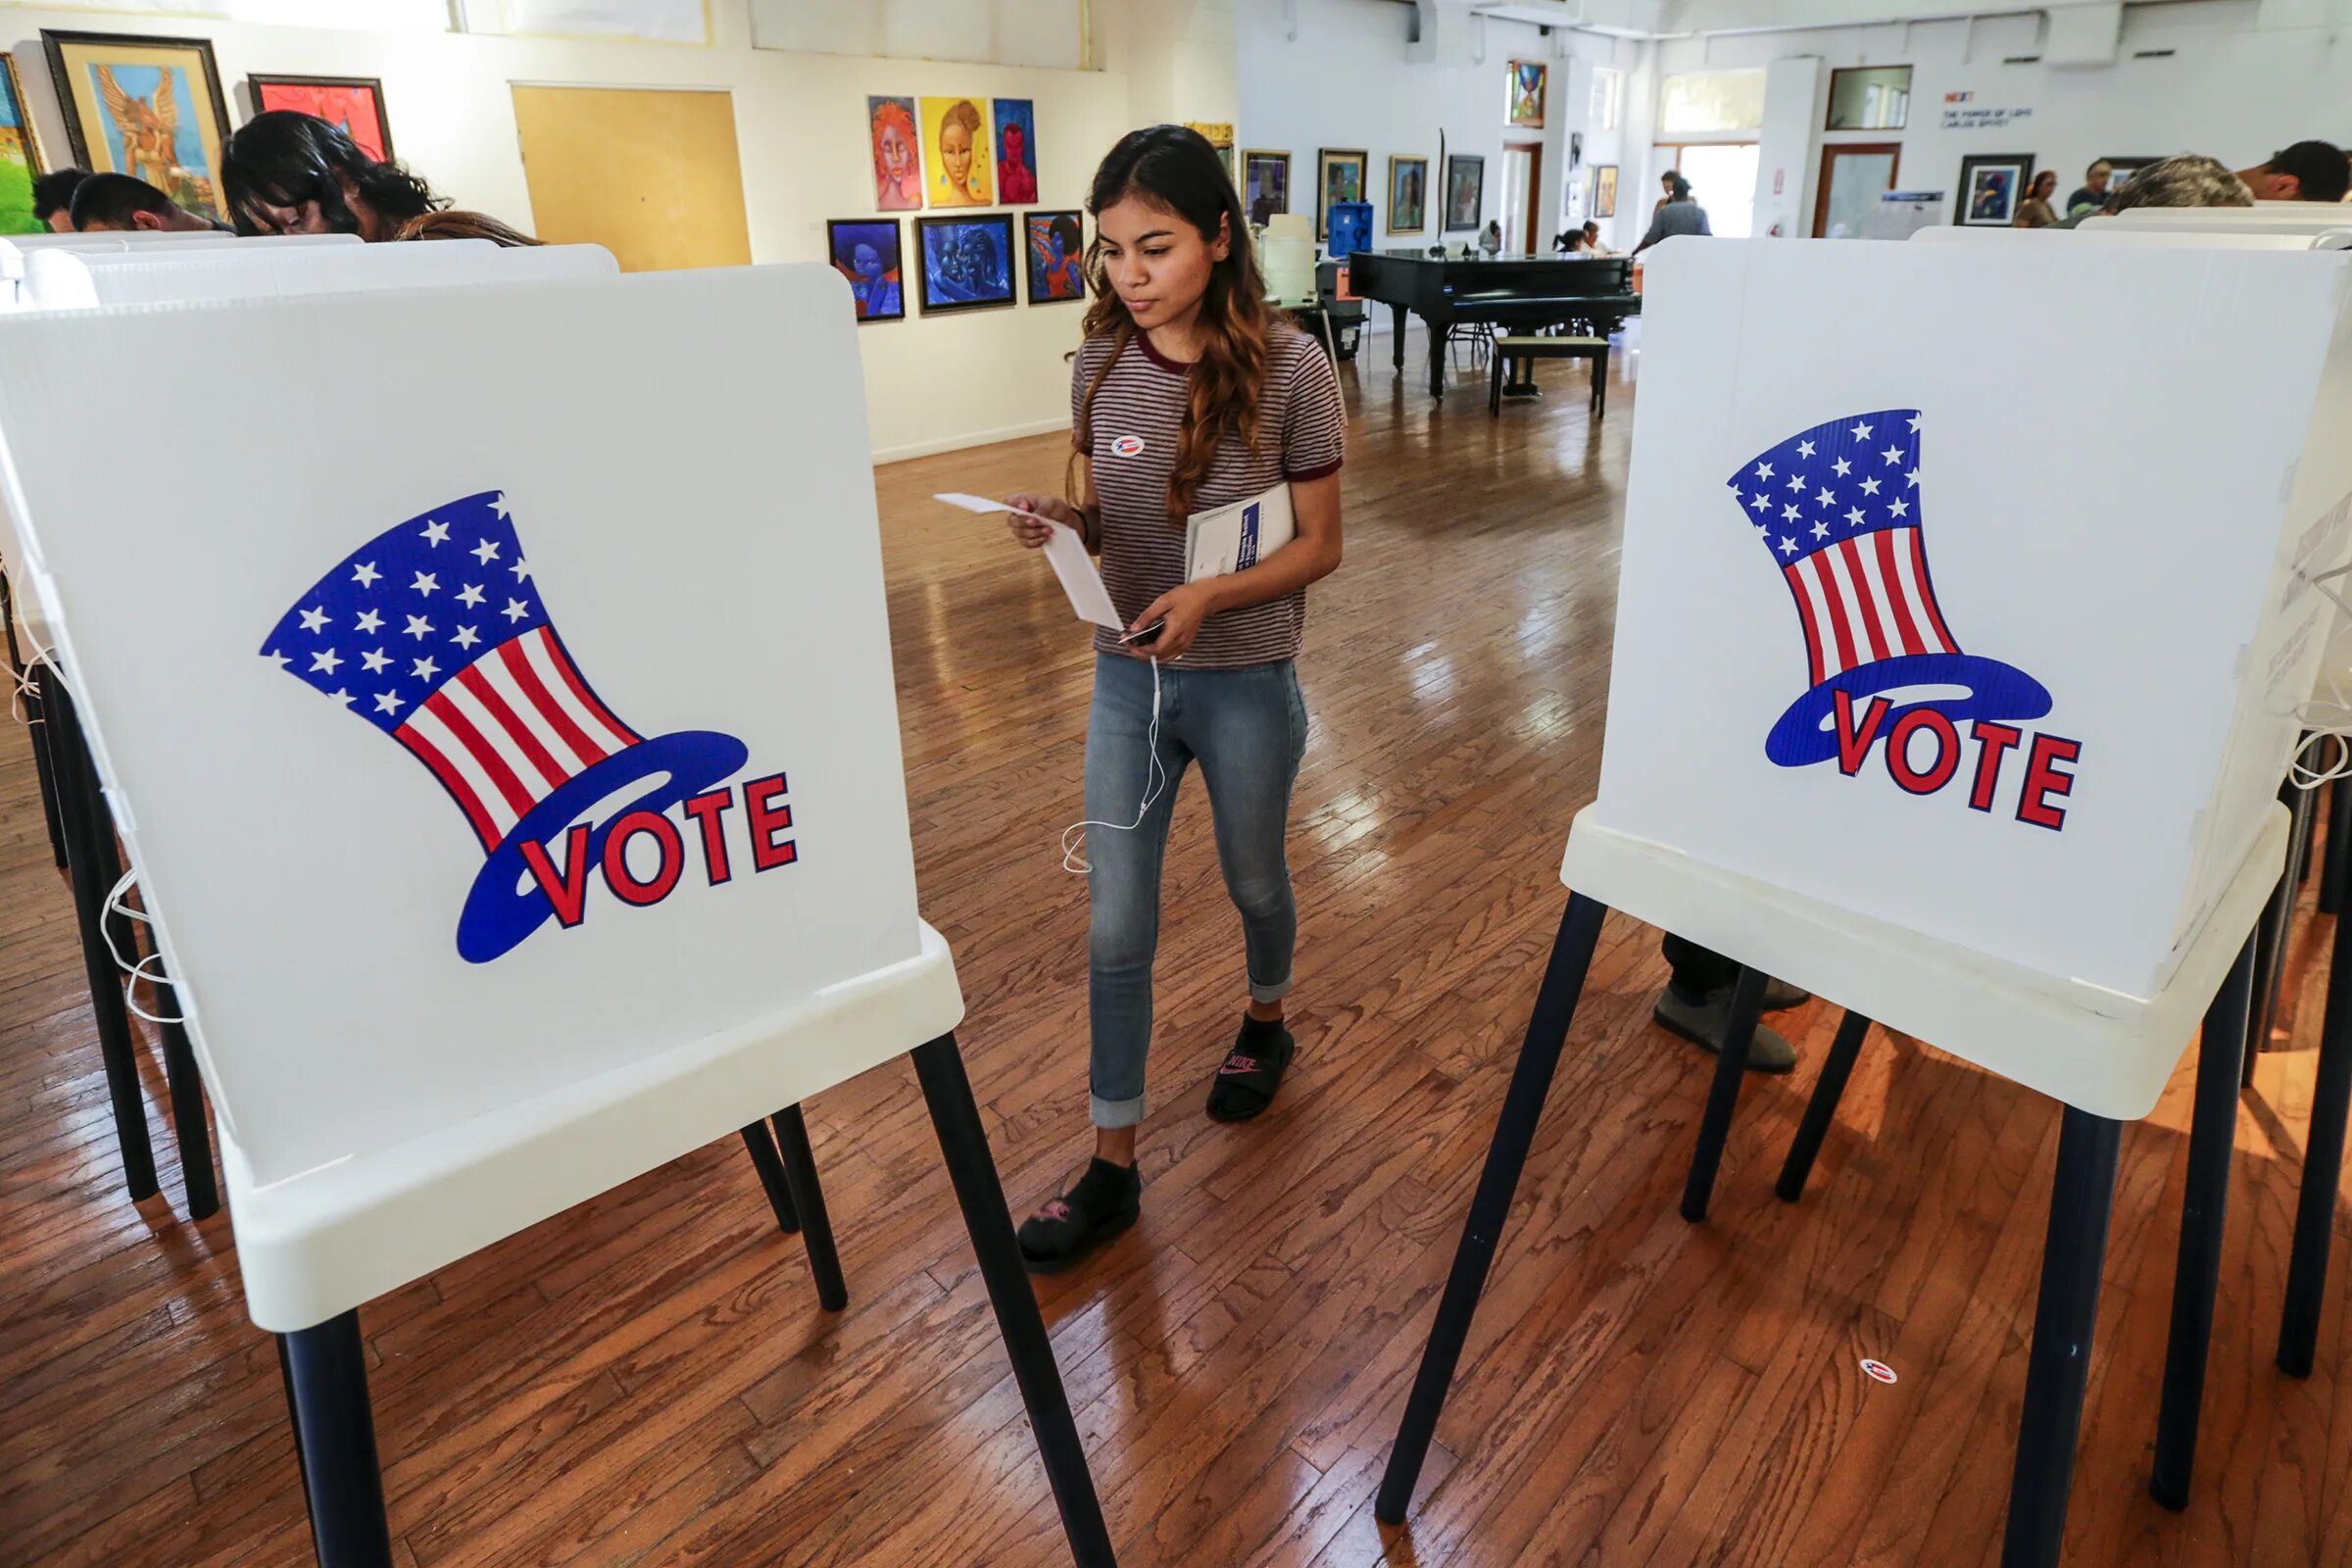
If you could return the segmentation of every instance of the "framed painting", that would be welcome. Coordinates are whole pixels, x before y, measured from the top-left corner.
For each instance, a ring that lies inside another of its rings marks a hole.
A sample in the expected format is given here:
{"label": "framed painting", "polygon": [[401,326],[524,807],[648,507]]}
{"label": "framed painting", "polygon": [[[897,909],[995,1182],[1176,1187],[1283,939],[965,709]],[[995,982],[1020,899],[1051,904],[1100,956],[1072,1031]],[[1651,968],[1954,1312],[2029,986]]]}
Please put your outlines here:
{"label": "framed painting", "polygon": [[1955,223],[1967,226],[2011,226],[2020,201],[2033,173],[2033,155],[1971,155],[1963,158],[1960,175],[1961,199],[1955,214]]}
{"label": "framed painting", "polygon": [[1000,98],[993,100],[996,139],[997,201],[1008,205],[1028,205],[1039,201],[1037,151],[1033,100]]}
{"label": "framed painting", "polygon": [[249,75],[248,81],[256,113],[288,110],[315,116],[340,127],[362,151],[376,162],[389,162],[394,156],[381,83],[379,78]]}
{"label": "framed painting", "polygon": [[1085,300],[1087,296],[1082,215],[1077,211],[1030,213],[1024,215],[1029,305]]}
{"label": "framed painting", "polygon": [[127,173],[156,185],[188,211],[220,220],[227,217],[220,186],[220,156],[229,132],[227,112],[210,40],[42,29],[42,35],[74,161],[84,169]]}
{"label": "framed painting", "polygon": [[859,322],[898,320],[906,318],[900,221],[895,219],[876,220],[828,220],[828,258],[851,287]]}
{"label": "framed painting", "polygon": [[1389,196],[1387,229],[1392,234],[1423,232],[1427,227],[1426,189],[1429,160],[1426,156],[1392,155],[1389,162]]}
{"label": "framed painting", "polygon": [[1319,240],[1328,237],[1328,214],[1331,203],[1363,201],[1368,154],[1365,150],[1332,149],[1319,149],[1317,222],[1316,236]]}
{"label": "framed painting", "polygon": [[1483,208],[1483,155],[1454,155],[1447,156],[1446,172],[1445,213],[1444,231],[1450,232],[1479,229]]}
{"label": "framed painting", "polygon": [[47,225],[33,216],[32,180],[42,172],[35,131],[30,118],[13,54],[0,50],[0,62],[6,65],[0,75],[0,234],[39,233],[47,231]]}
{"label": "framed painting", "polygon": [[996,213],[963,217],[926,217],[916,220],[920,304],[925,315],[1016,304],[1013,275],[1013,214]]}
{"label": "framed painting", "polygon": [[1199,133],[1208,141],[1223,165],[1229,180],[1234,181],[1238,193],[1239,183],[1235,161],[1235,134],[1232,122],[1185,122],[1186,127]]}
{"label": "framed painting", "polygon": [[925,97],[919,100],[930,207],[986,207],[995,201],[986,98]]}
{"label": "framed painting", "polygon": [[2124,188],[2137,172],[2150,164],[2163,160],[2155,157],[2121,157],[2099,159],[2111,166],[2112,173],[2108,189],[2110,196]]}
{"label": "framed painting", "polygon": [[1509,63],[1509,93],[1507,109],[1508,124],[1541,128],[1544,123],[1547,67],[1544,62],[1514,60]]}
{"label": "framed painting", "polygon": [[1250,150],[1243,153],[1244,182],[1241,192],[1250,224],[1263,227],[1274,215],[1291,211],[1290,198],[1291,154],[1286,151]]}
{"label": "framed painting", "polygon": [[1611,218],[1615,216],[1618,180],[1618,165],[1594,165],[1592,169],[1592,213],[1594,218]]}
{"label": "framed painting", "polygon": [[872,162],[876,210],[884,212],[919,211],[923,208],[924,182],[916,122],[916,100],[909,96],[868,96],[868,135]]}

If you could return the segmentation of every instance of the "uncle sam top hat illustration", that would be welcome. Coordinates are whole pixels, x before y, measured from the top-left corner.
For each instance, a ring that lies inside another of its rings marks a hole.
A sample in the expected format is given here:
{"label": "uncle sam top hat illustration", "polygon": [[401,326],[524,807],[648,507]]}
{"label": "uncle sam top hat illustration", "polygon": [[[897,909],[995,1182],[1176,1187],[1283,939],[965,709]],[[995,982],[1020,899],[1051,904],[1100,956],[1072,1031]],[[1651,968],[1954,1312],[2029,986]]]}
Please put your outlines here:
{"label": "uncle sam top hat illustration", "polygon": [[1761,453],[1726,481],[1757,535],[1781,568],[1794,601],[1809,658],[1809,687],[1783,713],[1766,738],[1766,757],[1781,767],[1805,766],[1838,755],[1833,716],[1838,692],[1845,692],[1858,713],[1874,696],[1888,699],[1888,723],[1912,708],[1934,708],[1953,721],[2034,719],[2048,713],[2052,698],[2039,681],[2007,663],[1962,652],[1936,600],[1925,551],[1919,410],[1891,409],[1851,416],[1807,428]]}
{"label": "uncle sam top hat illustration", "polygon": [[646,738],[617,718],[578,671],[536,590],[503,493],[485,492],[456,501],[385,530],[350,554],[297,601],[264,642],[261,654],[389,735],[425,766],[461,808],[487,856],[464,906],[456,938],[466,961],[488,962],[510,952],[555,912],[522,855],[523,844],[559,845],[575,817],[642,782],[660,781],[594,822],[584,855],[594,863],[613,823],[636,809],[662,813],[720,782],[744,765],[749,749],[735,736],[696,729]]}

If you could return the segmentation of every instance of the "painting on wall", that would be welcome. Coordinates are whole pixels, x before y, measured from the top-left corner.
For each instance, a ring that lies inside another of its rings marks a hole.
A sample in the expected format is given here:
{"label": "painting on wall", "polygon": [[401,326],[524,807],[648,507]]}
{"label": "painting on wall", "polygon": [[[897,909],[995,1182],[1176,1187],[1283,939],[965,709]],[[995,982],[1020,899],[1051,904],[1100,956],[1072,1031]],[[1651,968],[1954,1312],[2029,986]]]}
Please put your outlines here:
{"label": "painting on wall", "polygon": [[1253,149],[1244,154],[1244,185],[1241,193],[1251,224],[1264,227],[1272,216],[1291,212],[1290,195],[1291,153]]}
{"label": "painting on wall", "polygon": [[220,191],[220,152],[228,134],[227,114],[212,47],[208,40],[42,30],[74,163],[96,172],[125,172],[157,186],[188,211],[222,220],[227,217]]}
{"label": "painting on wall", "polygon": [[1076,211],[1059,212],[1032,212],[1025,215],[1028,295],[1030,305],[1080,300],[1087,298],[1082,216]]}
{"label": "painting on wall", "polygon": [[1368,154],[1365,150],[1332,149],[1319,149],[1318,179],[1317,239],[1328,237],[1328,212],[1333,202],[1363,200]]}
{"label": "painting on wall", "polygon": [[1391,155],[1389,169],[1389,207],[1387,228],[1391,234],[1423,232],[1427,227],[1426,188],[1429,161],[1425,156]]}
{"label": "painting on wall", "polygon": [[1013,273],[1013,217],[1009,213],[965,217],[927,217],[917,220],[920,305],[925,314],[1015,304]]}
{"label": "painting on wall", "polygon": [[876,210],[886,212],[921,211],[924,191],[915,101],[911,96],[868,96],[868,137],[872,157]]}
{"label": "painting on wall", "polygon": [[927,174],[926,186],[932,207],[988,206],[995,201],[985,99],[926,96],[921,99],[923,150]]}
{"label": "painting on wall", "polygon": [[997,98],[993,101],[996,131],[996,161],[997,200],[1007,205],[1027,205],[1039,201],[1039,190],[1034,107],[1032,100]]}
{"label": "painting on wall", "polygon": [[1513,60],[1509,64],[1508,122],[1513,125],[1542,128],[1544,122],[1547,66],[1542,62]]}
{"label": "painting on wall", "polygon": [[380,79],[372,78],[250,75],[248,80],[256,112],[292,111],[319,118],[343,130],[360,150],[377,163],[391,161],[394,156]]}
{"label": "painting on wall", "polygon": [[2010,226],[2020,200],[2031,178],[2034,162],[2032,155],[1973,155],[1963,158],[1960,178],[1961,201],[1954,221],[1967,226]]}
{"label": "painting on wall", "polygon": [[1447,156],[1446,173],[1445,232],[1479,229],[1483,204],[1483,156],[1454,154]]}
{"label": "painting on wall", "polygon": [[893,220],[834,220],[828,221],[828,255],[832,264],[850,283],[859,322],[897,320],[905,318],[905,303],[900,221]]}
{"label": "painting on wall", "polygon": [[1235,137],[1232,122],[1185,122],[1186,126],[1203,136],[1217,153],[1229,179],[1236,182],[1237,192],[1239,188],[1235,164]]}
{"label": "painting on wall", "polygon": [[2111,165],[2112,172],[2108,190],[2110,196],[2122,190],[2138,171],[2153,163],[2162,160],[2154,157],[2117,157],[2098,160]]}
{"label": "painting on wall", "polygon": [[1592,170],[1592,215],[1597,219],[1614,218],[1616,209],[1618,174],[1618,165],[1593,165]]}
{"label": "painting on wall", "polygon": [[0,234],[36,233],[46,231],[47,225],[33,216],[32,180],[41,171],[37,141],[12,53],[0,52],[6,70],[0,74]]}

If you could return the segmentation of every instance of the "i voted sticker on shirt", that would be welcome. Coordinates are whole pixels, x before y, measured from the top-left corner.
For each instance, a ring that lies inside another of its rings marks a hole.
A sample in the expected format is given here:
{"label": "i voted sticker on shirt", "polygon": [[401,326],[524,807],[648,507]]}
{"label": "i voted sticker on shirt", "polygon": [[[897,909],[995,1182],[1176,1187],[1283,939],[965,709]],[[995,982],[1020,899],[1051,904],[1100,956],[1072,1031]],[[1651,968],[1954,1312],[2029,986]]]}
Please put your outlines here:
{"label": "i voted sticker on shirt", "polygon": [[1109,450],[1112,455],[1120,457],[1132,457],[1143,453],[1145,444],[1142,438],[1132,435],[1124,435],[1114,438],[1109,444]]}
{"label": "i voted sticker on shirt", "polygon": [[1883,1362],[1870,1358],[1865,1358],[1860,1361],[1860,1368],[1866,1375],[1883,1384],[1891,1385],[1897,1382],[1897,1376],[1893,1369]]}

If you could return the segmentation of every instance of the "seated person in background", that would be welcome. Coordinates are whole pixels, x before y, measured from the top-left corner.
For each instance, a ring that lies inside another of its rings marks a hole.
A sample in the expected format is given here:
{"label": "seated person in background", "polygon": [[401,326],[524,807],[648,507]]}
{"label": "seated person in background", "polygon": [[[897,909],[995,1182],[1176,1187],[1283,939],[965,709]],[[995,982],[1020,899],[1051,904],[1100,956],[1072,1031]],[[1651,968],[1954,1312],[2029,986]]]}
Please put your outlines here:
{"label": "seated person in background", "polygon": [[1584,253],[1589,250],[1588,238],[1583,228],[1572,228],[1555,237],[1554,250],[1574,255]]}
{"label": "seated person in background", "polygon": [[1586,240],[1585,249],[1594,255],[1604,257],[1612,256],[1616,254],[1600,242],[1600,226],[1597,220],[1588,220],[1584,225],[1583,230]]}
{"label": "seated person in background", "polygon": [[1499,253],[1502,247],[1502,238],[1498,220],[1491,220],[1486,230],[1482,235],[1479,242],[1480,249],[1491,256]]}
{"label": "seated person in background", "polygon": [[467,239],[485,239],[505,248],[540,246],[542,242],[485,214],[460,210],[440,210],[419,215],[401,223],[390,237],[396,241]]}
{"label": "seated person in background", "polygon": [[2252,191],[2255,200],[2325,202],[2341,202],[2352,185],[2352,166],[2343,150],[2324,141],[2312,140],[2297,142],[2274,155],[2267,162],[2236,173]]}
{"label": "seated person in background", "polygon": [[355,233],[368,242],[389,241],[402,223],[448,206],[421,180],[397,165],[370,160],[341,129],[316,117],[291,111],[270,111],[256,116],[230,137],[222,159],[222,184],[227,207],[240,234]]}
{"label": "seated person in background", "polygon": [[72,205],[72,227],[78,232],[228,232],[226,226],[176,206],[162,190],[145,181],[123,173],[94,173],[77,185]]}
{"label": "seated person in background", "polygon": [[2108,197],[2114,168],[2109,161],[2100,158],[2086,168],[2083,185],[2068,198],[2065,217],[2076,218],[2099,211]]}
{"label": "seated person in background", "polygon": [[89,172],[75,167],[67,167],[36,177],[32,182],[33,216],[53,232],[74,232],[71,210],[74,194],[80,183],[90,177]]}
{"label": "seated person in background", "polygon": [[2059,220],[2050,202],[2058,182],[2055,170],[2043,169],[2034,175],[2013,218],[2012,226],[2024,228],[2038,228],[2053,225]]}

